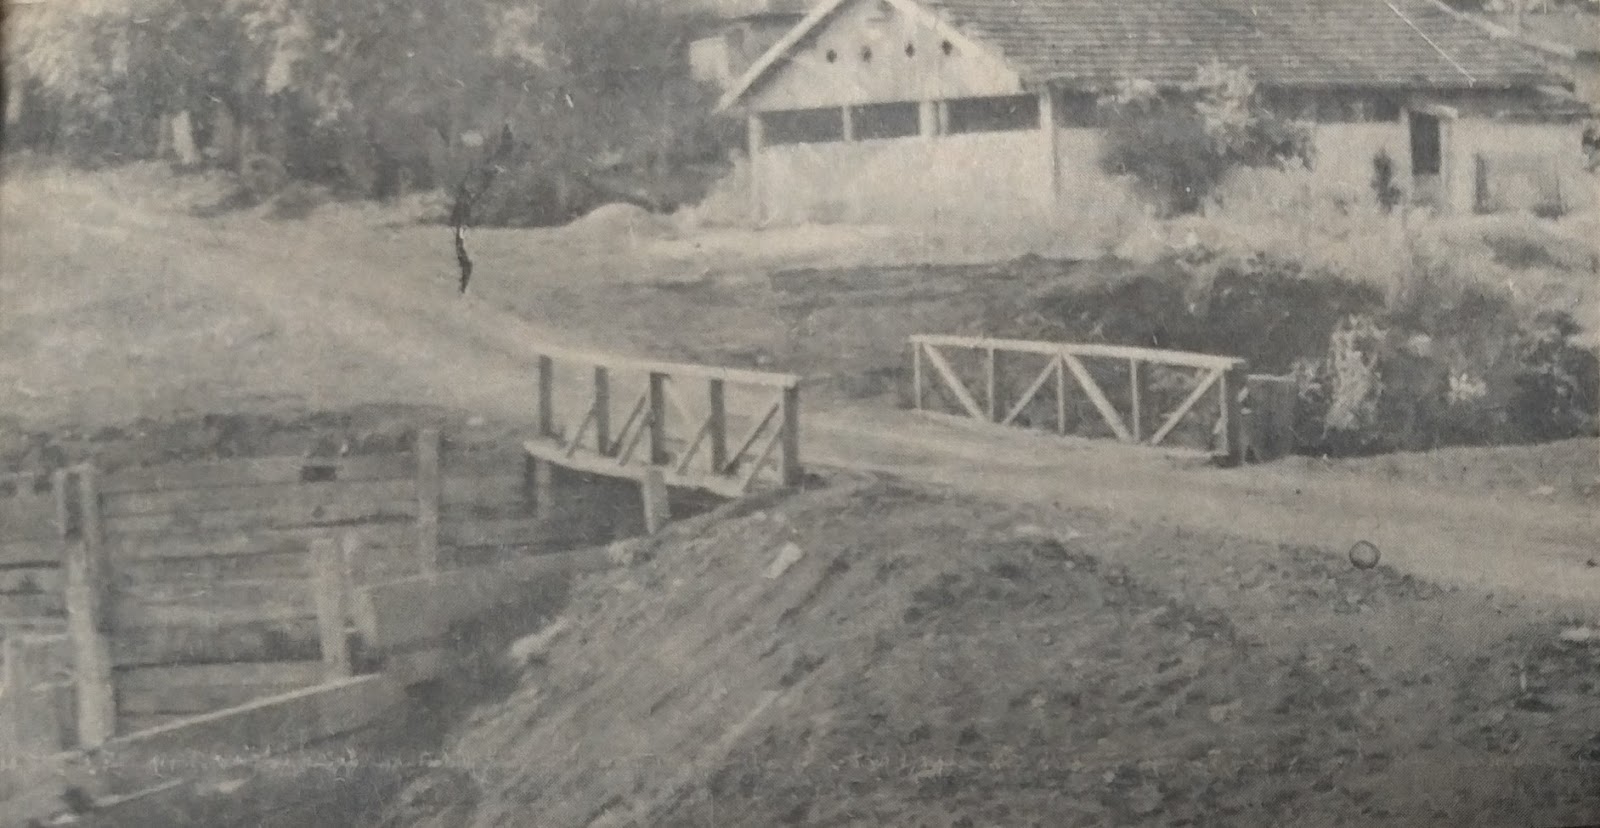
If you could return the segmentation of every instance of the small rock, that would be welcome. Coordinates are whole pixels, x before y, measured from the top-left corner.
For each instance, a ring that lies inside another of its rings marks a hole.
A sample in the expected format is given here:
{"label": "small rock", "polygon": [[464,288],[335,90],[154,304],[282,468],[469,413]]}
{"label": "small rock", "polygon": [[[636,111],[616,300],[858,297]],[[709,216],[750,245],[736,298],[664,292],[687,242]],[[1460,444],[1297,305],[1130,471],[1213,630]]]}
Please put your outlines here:
{"label": "small rock", "polygon": [[508,648],[508,657],[513,667],[518,668],[525,666],[534,659],[543,657],[549,650],[554,641],[567,631],[570,625],[569,619],[562,616],[537,633],[518,639]]}
{"label": "small rock", "polygon": [[1600,641],[1600,630],[1586,626],[1580,626],[1567,629],[1558,634],[1558,638],[1561,642],[1580,644],[1588,644]]}
{"label": "small rock", "polygon": [[1556,490],[1554,486],[1544,485],[1536,488],[1530,492],[1530,496],[1545,498],[1555,496]]}
{"label": "small rock", "polygon": [[797,544],[790,542],[785,544],[765,571],[764,576],[769,580],[774,580],[781,576],[789,568],[803,557],[804,552]]}
{"label": "small rock", "polygon": [[1207,711],[1207,716],[1214,724],[1221,724],[1227,722],[1235,715],[1242,705],[1242,701],[1236,700],[1226,704],[1210,706]]}

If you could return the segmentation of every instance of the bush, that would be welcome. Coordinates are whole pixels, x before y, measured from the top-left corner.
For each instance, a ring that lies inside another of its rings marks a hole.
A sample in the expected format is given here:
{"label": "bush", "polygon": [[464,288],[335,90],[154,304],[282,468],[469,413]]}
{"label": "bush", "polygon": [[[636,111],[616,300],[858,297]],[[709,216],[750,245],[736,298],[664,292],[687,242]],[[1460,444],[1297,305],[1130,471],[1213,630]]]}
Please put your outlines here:
{"label": "bush", "polygon": [[1192,88],[1164,94],[1148,83],[1128,83],[1106,102],[1106,131],[1101,166],[1109,175],[1130,175],[1146,194],[1159,200],[1168,212],[1184,213],[1197,211],[1231,170],[1243,167],[1284,167],[1294,162],[1312,163],[1311,135],[1303,125],[1278,117],[1263,105],[1246,73],[1216,65],[1201,69]]}

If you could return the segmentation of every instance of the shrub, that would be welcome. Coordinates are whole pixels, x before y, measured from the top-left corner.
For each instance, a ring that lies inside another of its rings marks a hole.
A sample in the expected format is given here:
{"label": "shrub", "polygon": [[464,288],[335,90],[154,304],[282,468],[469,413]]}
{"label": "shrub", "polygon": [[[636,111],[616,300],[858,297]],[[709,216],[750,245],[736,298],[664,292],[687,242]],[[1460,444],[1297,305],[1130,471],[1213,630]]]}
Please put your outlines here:
{"label": "shrub", "polygon": [[1378,204],[1387,212],[1391,211],[1403,201],[1404,193],[1397,183],[1394,161],[1385,149],[1380,148],[1373,158],[1373,175],[1371,181],[1371,186]]}
{"label": "shrub", "polygon": [[1264,106],[1245,72],[1216,65],[1202,68],[1190,88],[1163,94],[1149,83],[1129,82],[1103,104],[1108,111],[1101,167],[1112,175],[1129,175],[1149,195],[1159,199],[1168,212],[1196,212],[1231,170],[1243,167],[1284,167],[1293,162],[1312,163],[1312,146],[1309,132],[1303,125],[1278,117]]}

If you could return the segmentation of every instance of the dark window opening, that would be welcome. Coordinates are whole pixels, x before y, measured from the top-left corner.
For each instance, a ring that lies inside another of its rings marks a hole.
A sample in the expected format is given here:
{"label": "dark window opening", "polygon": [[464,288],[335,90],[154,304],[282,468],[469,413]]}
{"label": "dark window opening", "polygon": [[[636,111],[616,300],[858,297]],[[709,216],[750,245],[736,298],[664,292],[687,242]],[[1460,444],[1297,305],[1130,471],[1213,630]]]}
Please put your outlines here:
{"label": "dark window opening", "polygon": [[1029,95],[1002,97],[960,99],[947,101],[948,131],[953,134],[981,132],[1012,131],[1036,129],[1040,126],[1039,102],[1037,97]]}
{"label": "dark window opening", "polygon": [[954,51],[954,47],[951,41],[946,40],[941,43],[941,49],[944,55],[951,55]]}
{"label": "dark window opening", "polygon": [[1409,126],[1410,134],[1412,170],[1414,176],[1425,176],[1440,175],[1442,168],[1442,143],[1440,119],[1436,116],[1420,113],[1411,113]]}
{"label": "dark window opening", "polygon": [[764,113],[760,116],[767,144],[797,144],[842,141],[844,137],[843,109],[838,108],[778,111]]}
{"label": "dark window opening", "polygon": [[920,135],[920,105],[912,102],[889,103],[866,105],[853,108],[852,117],[855,137],[859,140],[886,139]]}
{"label": "dark window opening", "polygon": [[905,54],[908,58],[914,57],[916,52],[915,44],[907,43],[904,50]]}
{"label": "dark window opening", "polygon": [[873,54],[870,47],[863,47],[861,51],[861,58],[863,62],[870,62]]}
{"label": "dark window opening", "polygon": [[1092,93],[1064,92],[1056,100],[1056,121],[1059,126],[1084,128],[1099,126],[1099,98]]}
{"label": "dark window opening", "polygon": [[833,64],[837,59],[837,52],[831,49],[826,52],[825,57],[826,61]]}

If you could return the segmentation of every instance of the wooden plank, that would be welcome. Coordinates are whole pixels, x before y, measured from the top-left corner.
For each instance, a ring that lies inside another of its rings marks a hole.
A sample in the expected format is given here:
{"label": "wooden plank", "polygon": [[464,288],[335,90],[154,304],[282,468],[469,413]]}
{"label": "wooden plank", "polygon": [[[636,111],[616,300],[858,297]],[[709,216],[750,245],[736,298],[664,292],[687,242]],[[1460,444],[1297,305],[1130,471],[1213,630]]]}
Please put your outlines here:
{"label": "wooden plank", "polygon": [[541,353],[537,358],[536,379],[536,437],[549,437],[554,435],[554,369],[552,357]]}
{"label": "wooden plank", "polygon": [[724,469],[725,473],[741,463],[745,455],[755,444],[763,432],[781,412],[783,401],[781,393],[778,398],[768,403],[764,410],[763,416],[755,421],[742,438],[735,444],[736,448],[729,454],[729,462]]}
{"label": "wooden plank", "polygon": [[1222,437],[1221,456],[1222,462],[1229,466],[1239,465],[1243,458],[1242,419],[1240,392],[1245,388],[1246,376],[1243,367],[1236,367],[1224,372],[1219,386],[1220,402],[1220,416],[1219,429]]}
{"label": "wooden plank", "polygon": [[361,482],[411,479],[415,465],[412,457],[404,452],[322,458],[287,456],[224,459],[121,469],[105,476],[102,492],[109,494],[227,488],[300,483],[305,479],[307,467],[323,470],[331,469],[336,482]]}
{"label": "wooden plank", "polygon": [[670,507],[667,488],[663,472],[658,468],[651,468],[645,472],[641,484],[644,522],[647,533],[653,534],[661,530],[670,520]]}
{"label": "wooden plank", "polygon": [[341,536],[356,535],[368,546],[412,548],[416,538],[409,522],[386,523],[332,528],[326,527],[265,528],[231,531],[225,530],[173,536],[153,535],[114,536],[107,541],[109,558],[117,562],[169,560],[174,562],[190,559],[215,559],[290,554],[309,554],[311,540],[334,532]]}
{"label": "wooden plank", "polygon": [[[707,436],[709,440],[709,472],[714,475],[721,474],[728,461],[727,418],[725,386],[724,381],[712,378],[708,383],[708,397]],[[683,473],[686,469],[679,468],[678,472]]]}
{"label": "wooden plank", "polygon": [[555,491],[553,483],[553,467],[551,462],[524,454],[531,469],[535,517],[540,520],[548,519],[555,511]]}
{"label": "wooden plank", "polygon": [[140,591],[146,589],[169,589],[182,587],[193,590],[207,590],[226,582],[249,581],[284,581],[305,580],[311,577],[310,556],[307,550],[290,552],[220,557],[157,559],[130,559],[114,560],[116,581],[120,591]]}
{"label": "wooden plank", "polygon": [[240,662],[320,660],[320,633],[315,617],[308,616],[279,620],[199,619],[184,624],[120,628],[111,643],[112,662],[119,667]]}
{"label": "wooden plank", "polygon": [[64,593],[11,593],[0,595],[0,619],[55,618],[63,617],[66,612]]}
{"label": "wooden plank", "polygon": [[1001,421],[1001,425],[1011,425],[1027,407],[1049,379],[1057,372],[1058,364],[1056,360],[1051,360],[1040,373],[1021,394],[1018,399]]}
{"label": "wooden plank", "polygon": [[115,672],[119,715],[194,715],[240,705],[263,697],[279,695],[324,681],[324,664],[319,661],[270,662],[125,668]]}
{"label": "wooden plank", "polygon": [[66,583],[64,595],[76,682],[78,744],[89,748],[99,744],[115,735],[115,699],[111,676],[112,662],[108,635],[110,616],[107,605],[110,593],[109,570],[105,557],[98,470],[92,464],[79,468],[75,476],[78,494],[80,529],[78,542],[68,544],[65,563]]}
{"label": "wooden plank", "polygon": [[522,458],[518,443],[514,441],[501,445],[468,449],[452,449],[447,438],[441,453],[441,474],[446,480],[485,477],[498,477],[516,474],[520,471]]}
{"label": "wooden plank", "polygon": [[367,674],[255,700],[246,704],[190,718],[161,727],[117,737],[104,743],[94,757],[99,767],[128,784],[158,776],[175,763],[198,761],[221,754],[269,758],[328,738],[357,731],[389,718],[406,701],[402,686],[383,676]]}
{"label": "wooden plank", "polygon": [[295,502],[257,508],[195,513],[183,512],[155,515],[136,515],[107,519],[107,531],[116,536],[213,534],[296,528],[326,528],[397,522],[414,523],[418,506],[414,498],[377,501],[363,497],[352,497],[320,502],[308,495]]}
{"label": "wooden plank", "polygon": [[415,489],[417,501],[417,520],[416,524],[418,565],[421,571],[429,571],[437,568],[438,560],[440,512],[443,496],[440,469],[440,433],[434,429],[424,429],[418,434],[416,451],[417,467]]}
{"label": "wooden plank", "polygon": [[60,593],[64,584],[64,574],[61,566],[36,566],[34,567],[17,567],[0,569],[0,594],[13,594]]}
{"label": "wooden plank", "polygon": [[542,353],[557,361],[587,365],[606,366],[615,371],[643,374],[659,372],[681,379],[719,379],[729,383],[777,388],[799,385],[801,378],[792,374],[649,360],[636,359],[588,350],[550,347],[541,348]]}
{"label": "wooden plank", "polygon": [[446,478],[443,483],[443,495],[442,502],[445,507],[464,506],[497,507],[530,504],[526,472],[519,469],[515,472],[501,475],[480,477]]}
{"label": "wooden plank", "polygon": [[159,516],[174,512],[197,513],[275,508],[294,510],[310,510],[325,504],[352,503],[367,501],[378,503],[399,502],[415,497],[416,489],[414,480],[385,480],[381,481],[348,481],[240,486],[198,490],[176,490],[157,492],[134,492],[106,496],[104,514],[109,518]]}
{"label": "wooden plank", "polygon": [[1068,388],[1065,375],[1066,371],[1064,361],[1057,355],[1052,358],[1055,376],[1057,427],[1059,434],[1067,434],[1069,430],[1068,413]]}
{"label": "wooden plank", "polygon": [[1150,445],[1159,445],[1172,431],[1201,398],[1221,379],[1223,372],[1214,370],[1206,373],[1197,385],[1171,413],[1150,440]]}
{"label": "wooden plank", "polygon": [[943,355],[933,345],[925,345],[924,350],[929,362],[945,383],[947,388],[952,392],[968,415],[976,419],[984,419],[983,410]]}
{"label": "wooden plank", "polygon": [[1145,399],[1148,395],[1147,382],[1147,372],[1141,370],[1141,362],[1136,359],[1129,359],[1130,412],[1129,417],[1131,435],[1134,442],[1142,442],[1146,433],[1144,403]]}
{"label": "wooden plank", "polygon": [[60,534],[57,522],[57,513],[54,495],[50,492],[38,493],[29,490],[19,492],[9,497],[0,497],[0,540],[15,542],[20,541],[49,541],[57,539]]}
{"label": "wooden plank", "polygon": [[[683,449],[674,470],[680,475],[688,472],[701,446],[712,433],[714,414],[700,424],[692,438]],[[709,454],[712,467],[711,473],[715,474],[720,472],[722,463],[726,463],[725,452],[725,435],[722,450],[724,456],[719,464],[716,459],[715,446]]]}
{"label": "wooden plank", "polygon": [[785,486],[798,486],[802,480],[803,472],[800,456],[801,447],[800,390],[798,386],[787,388],[782,392],[781,438],[781,448],[778,458],[780,483]]}
{"label": "wooden plank", "polygon": [[[550,442],[531,440],[524,442],[524,449],[531,456],[572,471],[624,480],[639,480],[646,467],[641,465],[627,466],[617,465],[613,459],[596,457],[586,454],[568,455],[566,446]],[[666,475],[668,487],[698,489],[727,498],[737,498],[746,495],[739,481],[723,476],[712,477],[707,475],[679,474],[674,471]],[[447,522],[446,531],[450,528]]]}
{"label": "wooden plank", "polygon": [[0,541],[0,567],[51,565],[60,565],[64,552],[62,544],[58,538],[18,541]]}
{"label": "wooden plank", "polygon": [[438,639],[449,627],[529,596],[535,582],[605,569],[614,565],[603,549],[528,557],[502,565],[419,576],[356,590],[353,611],[355,626],[367,651],[379,653],[398,651]]}
{"label": "wooden plank", "polygon": [[924,410],[924,396],[923,359],[922,355],[923,347],[920,343],[912,342],[912,360],[913,408],[918,411]]}
{"label": "wooden plank", "polygon": [[201,623],[208,619],[218,622],[285,621],[315,616],[315,608],[308,580],[278,580],[250,582],[225,581],[208,584],[198,583],[175,584],[164,588],[159,585],[143,584],[123,590],[109,613],[110,620],[117,627],[149,627]]}
{"label": "wooden plank", "polygon": [[753,462],[742,466],[739,484],[741,491],[748,491],[757,478],[760,472],[767,464],[771,458],[775,448],[783,436],[783,432],[779,430],[773,432],[764,443],[762,448]]}
{"label": "wooden plank", "polygon": [[[348,608],[349,578],[345,560],[337,543],[332,539],[322,539],[313,544],[314,585],[315,608],[318,625],[324,677],[331,680],[351,675],[352,670],[351,657],[346,629],[346,619]],[[437,546],[432,557],[427,560],[434,568],[438,565]]]}
{"label": "wooden plank", "polygon": [[649,457],[648,462],[653,465],[661,465],[668,462],[667,441],[667,405],[666,388],[668,379],[667,375],[657,372],[649,374],[648,394],[649,401],[646,425],[649,430],[648,447]]}
{"label": "wooden plank", "polygon": [[1120,346],[1092,343],[1056,343],[1036,341],[943,335],[913,335],[910,341],[928,346],[930,356],[934,347],[947,347],[1025,352],[1046,355],[1064,353],[1079,357],[1101,357],[1124,360],[1135,359],[1159,364],[1214,369],[1225,369],[1243,366],[1245,361],[1235,357],[1129,346]]}
{"label": "wooden plank", "polygon": [[1078,383],[1107,424],[1121,441],[1131,443],[1135,441],[1118,413],[1081,362],[1073,355],[1062,352],[1061,357],[1068,370],[1072,372]]}
{"label": "wooden plank", "polygon": [[998,360],[997,349],[988,347],[984,364],[985,368],[985,385],[986,421],[995,422],[998,416],[997,366]]}
{"label": "wooden plank", "polygon": [[614,441],[605,453],[615,456],[624,450],[624,445],[628,446],[627,451],[631,454],[632,446],[642,439],[643,429],[636,431],[636,426],[641,426],[641,419],[645,414],[649,400],[649,390],[639,395],[629,407],[628,412],[621,427],[616,433]]}
{"label": "wooden plank", "polygon": [[593,404],[592,411],[595,436],[595,450],[602,456],[610,456],[611,439],[611,401],[609,371],[604,365],[596,365],[593,370]]}

